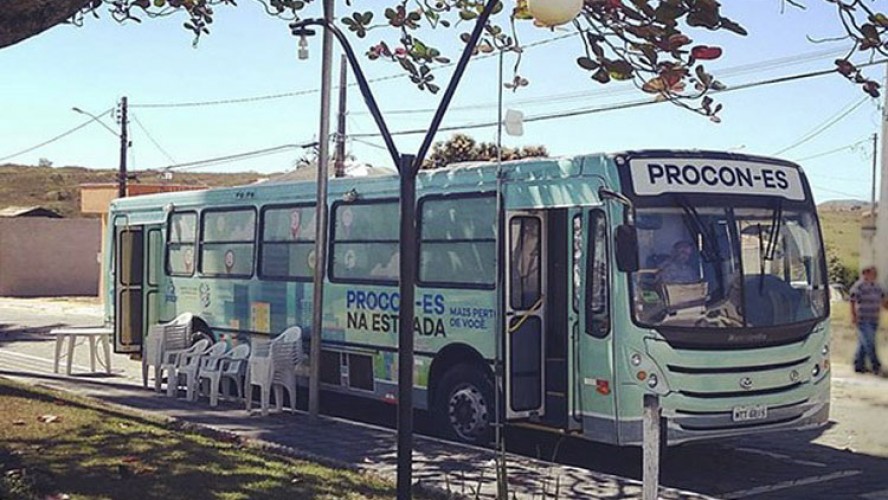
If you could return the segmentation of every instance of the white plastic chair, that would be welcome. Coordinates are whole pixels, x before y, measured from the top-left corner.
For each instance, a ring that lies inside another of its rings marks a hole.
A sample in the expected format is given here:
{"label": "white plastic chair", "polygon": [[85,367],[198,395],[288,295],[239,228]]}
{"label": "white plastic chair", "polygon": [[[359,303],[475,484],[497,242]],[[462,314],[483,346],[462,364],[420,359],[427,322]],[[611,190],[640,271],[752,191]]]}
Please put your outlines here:
{"label": "white plastic chair", "polygon": [[209,384],[210,407],[216,407],[218,403],[221,381],[225,384],[223,392],[226,396],[231,395],[229,390],[231,381],[235,382],[238,399],[244,396],[244,379],[246,375],[247,364],[250,353],[250,346],[242,343],[218,358],[207,357],[202,360],[199,375],[198,387],[201,387],[205,378]]}
{"label": "white plastic chair", "polygon": [[260,400],[262,415],[267,415],[271,388],[275,389],[275,399],[277,410],[281,411],[283,407],[283,388],[289,393],[292,410],[296,411],[296,385],[297,365],[304,363],[304,356],[302,342],[302,331],[300,327],[294,325],[269,342],[255,346],[250,356],[247,369],[246,392],[246,409],[250,412],[252,401],[252,386],[257,384],[260,388]]}
{"label": "white plastic chair", "polygon": [[147,389],[149,367],[154,367],[154,388],[156,392],[160,392],[165,358],[165,353],[169,351],[178,351],[187,348],[191,334],[193,314],[189,313],[183,313],[168,323],[152,325],[143,345],[142,368],[143,386]]}
{"label": "white plastic chair", "polygon": [[[183,379],[186,390],[186,398],[190,401],[196,400],[199,380],[199,373],[201,365],[208,359],[220,359],[228,350],[228,345],[226,341],[220,341],[215,343],[202,352],[195,353],[190,355],[186,354],[181,357],[181,364],[177,367],[174,382],[177,386],[174,390],[174,395]],[[170,389],[169,381],[168,383],[168,394]]]}
{"label": "white plastic chair", "polygon": [[209,340],[201,339],[196,342],[190,347],[186,349],[175,351],[167,351],[161,369],[167,371],[167,396],[174,397],[178,391],[179,385],[179,373],[189,369],[189,365],[199,365],[200,358],[209,348]]}

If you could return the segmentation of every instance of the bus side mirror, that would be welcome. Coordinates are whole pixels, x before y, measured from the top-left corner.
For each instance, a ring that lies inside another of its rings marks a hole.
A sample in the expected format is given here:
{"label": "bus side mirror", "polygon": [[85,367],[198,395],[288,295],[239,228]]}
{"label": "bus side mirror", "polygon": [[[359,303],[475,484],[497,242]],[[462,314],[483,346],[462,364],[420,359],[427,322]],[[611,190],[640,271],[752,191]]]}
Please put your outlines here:
{"label": "bus side mirror", "polygon": [[616,246],[616,259],[617,267],[620,271],[627,272],[636,272],[639,268],[637,231],[635,227],[631,225],[623,224],[616,228],[615,240]]}

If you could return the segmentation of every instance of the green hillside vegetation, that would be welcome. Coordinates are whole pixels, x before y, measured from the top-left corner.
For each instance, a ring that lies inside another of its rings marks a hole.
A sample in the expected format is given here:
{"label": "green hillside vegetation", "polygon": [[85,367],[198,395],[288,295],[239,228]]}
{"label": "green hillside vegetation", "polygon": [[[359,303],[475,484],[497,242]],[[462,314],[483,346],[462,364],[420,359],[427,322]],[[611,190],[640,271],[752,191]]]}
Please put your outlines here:
{"label": "green hillside vegetation", "polygon": [[[836,258],[848,271],[851,275],[844,281],[854,281],[859,271],[860,250],[861,210],[837,210],[820,207],[819,212],[824,241],[827,248],[828,256]],[[830,277],[835,280],[835,276]]]}
{"label": "green hillside vegetation", "polygon": [[[98,170],[71,166],[59,168],[5,164],[0,166],[0,208],[11,206],[41,206],[55,211],[65,217],[85,217],[80,212],[80,185],[87,183],[117,183],[117,170]],[[238,173],[216,173],[176,172],[171,180],[162,180],[156,172],[151,173],[135,171],[136,178],[128,182],[152,184],[163,183],[211,187],[234,186],[252,183],[264,176],[254,172]]]}

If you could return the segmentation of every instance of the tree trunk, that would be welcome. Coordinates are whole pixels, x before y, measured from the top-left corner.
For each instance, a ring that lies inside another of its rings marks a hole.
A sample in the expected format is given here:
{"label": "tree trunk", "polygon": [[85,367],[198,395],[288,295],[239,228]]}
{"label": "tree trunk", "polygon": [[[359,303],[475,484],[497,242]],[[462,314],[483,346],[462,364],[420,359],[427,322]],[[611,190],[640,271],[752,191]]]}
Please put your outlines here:
{"label": "tree trunk", "polygon": [[9,46],[36,35],[71,18],[83,7],[92,3],[87,0],[6,0],[0,9],[0,49]]}

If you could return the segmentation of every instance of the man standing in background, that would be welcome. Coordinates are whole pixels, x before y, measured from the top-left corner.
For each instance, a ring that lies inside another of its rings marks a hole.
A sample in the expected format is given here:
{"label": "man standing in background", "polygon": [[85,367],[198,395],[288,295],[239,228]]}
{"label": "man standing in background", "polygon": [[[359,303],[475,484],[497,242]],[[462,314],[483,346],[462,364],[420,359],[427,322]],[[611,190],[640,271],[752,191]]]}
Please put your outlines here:
{"label": "man standing in background", "polygon": [[867,372],[866,365],[867,358],[870,362],[871,371],[878,376],[881,372],[881,365],[876,350],[876,334],[878,327],[881,307],[888,306],[885,293],[876,281],[877,273],[875,266],[867,266],[862,271],[862,276],[852,287],[850,291],[852,325],[856,325],[858,333],[858,346],[855,354],[854,363],[855,372],[862,373]]}

